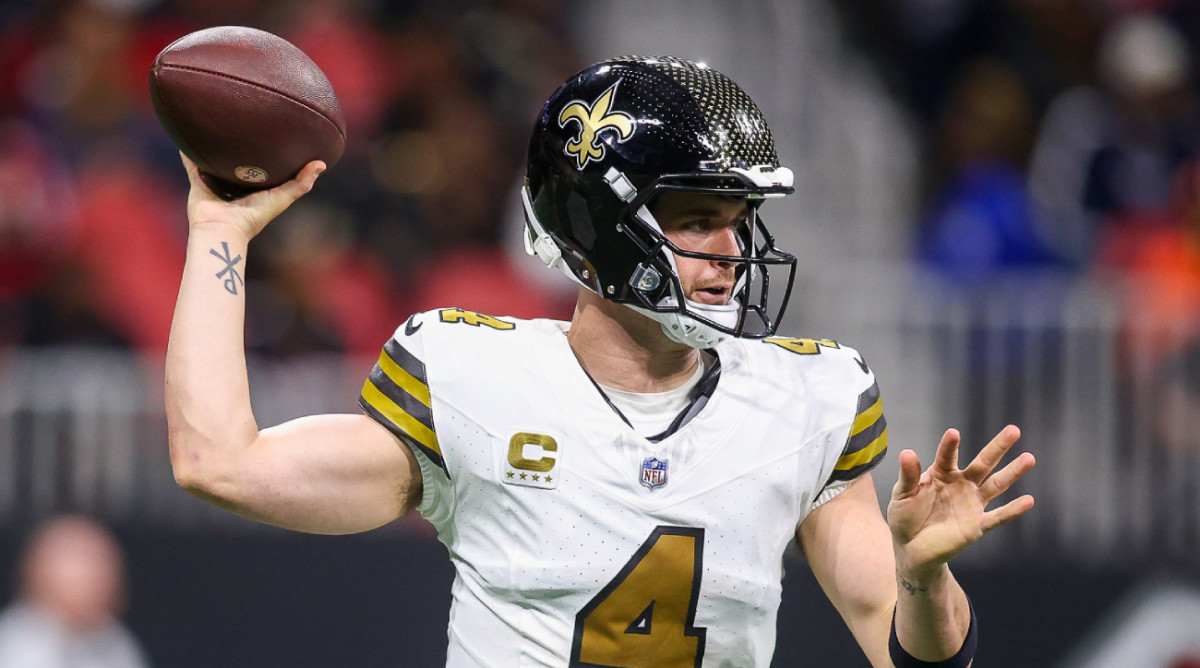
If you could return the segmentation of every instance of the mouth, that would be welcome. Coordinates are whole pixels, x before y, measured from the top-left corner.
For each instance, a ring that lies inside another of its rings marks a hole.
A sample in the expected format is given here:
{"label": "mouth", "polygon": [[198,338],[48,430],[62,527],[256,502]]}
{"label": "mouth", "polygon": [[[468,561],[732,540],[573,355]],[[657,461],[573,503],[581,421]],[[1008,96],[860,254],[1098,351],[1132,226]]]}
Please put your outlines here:
{"label": "mouth", "polygon": [[730,288],[716,285],[695,289],[692,294],[692,300],[699,303],[714,305],[723,305],[729,303],[730,297]]}

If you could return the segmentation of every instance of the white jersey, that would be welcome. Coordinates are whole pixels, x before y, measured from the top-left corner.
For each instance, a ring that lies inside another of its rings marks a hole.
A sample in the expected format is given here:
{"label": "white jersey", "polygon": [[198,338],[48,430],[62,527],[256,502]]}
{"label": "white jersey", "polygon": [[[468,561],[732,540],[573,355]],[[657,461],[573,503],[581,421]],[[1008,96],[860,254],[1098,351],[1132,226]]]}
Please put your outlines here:
{"label": "white jersey", "polygon": [[785,548],[808,513],[879,462],[886,448],[886,426],[874,376],[853,350],[833,342],[802,339],[730,340],[717,347],[720,377],[694,416],[657,443],[642,437],[627,424],[577,362],[560,321],[495,318],[454,308],[414,315],[388,342],[364,388],[360,406],[414,448],[422,467],[424,491],[419,510],[436,528],[456,568],[449,628],[448,666],[511,668],[530,666],[768,666],[773,654]]}

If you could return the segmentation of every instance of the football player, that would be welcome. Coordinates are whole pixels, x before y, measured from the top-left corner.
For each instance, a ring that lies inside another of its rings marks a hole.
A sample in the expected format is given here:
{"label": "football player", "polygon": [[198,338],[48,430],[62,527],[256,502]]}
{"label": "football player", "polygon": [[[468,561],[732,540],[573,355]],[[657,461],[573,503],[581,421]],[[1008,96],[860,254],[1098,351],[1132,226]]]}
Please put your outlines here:
{"label": "football player", "polygon": [[990,510],[985,508],[1035,464],[1027,453],[993,472],[1020,434],[1014,426],[1002,430],[966,468],[958,468],[958,432],[946,431],[930,468],[922,472],[915,452],[904,450],[885,521],[869,471],[886,455],[887,427],[875,375],[856,351],[833,341],[780,337],[775,331],[792,286],[796,259],[778,248],[758,212],[764,202],[793,192],[793,174],[779,163],[764,115],[738,85],[706,65],[674,58],[624,57],[596,64],[571,78],[549,98],[534,125],[523,192],[529,252],[580,285],[572,321],[524,320],[448,308],[412,315],[386,343],[359,397],[362,415],[316,415],[260,430],[251,411],[242,341],[245,290],[235,280],[252,236],[313,185],[324,164],[312,162],[290,183],[228,204],[211,195],[190,163],[188,260],[172,330],[166,385],[172,461],[177,481],[187,490],[248,518],[309,533],[348,533],[376,528],[415,508],[435,526],[456,567],[447,656],[449,666],[768,666],[773,653],[785,547],[796,539],[817,578],[874,666],[967,666],[976,646],[975,615],[946,562],[986,532],[1027,512],[1034,503],[1027,495]]}

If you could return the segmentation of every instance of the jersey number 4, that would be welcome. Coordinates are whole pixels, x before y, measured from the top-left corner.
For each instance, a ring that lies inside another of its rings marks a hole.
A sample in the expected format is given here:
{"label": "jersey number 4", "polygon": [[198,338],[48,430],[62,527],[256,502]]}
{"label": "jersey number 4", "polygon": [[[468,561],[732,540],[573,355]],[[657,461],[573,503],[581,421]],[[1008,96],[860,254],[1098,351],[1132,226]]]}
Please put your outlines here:
{"label": "jersey number 4", "polygon": [[577,615],[570,663],[571,667],[623,667],[699,668],[703,656],[706,630],[694,626],[702,572],[703,528],[658,526],[618,574]]}

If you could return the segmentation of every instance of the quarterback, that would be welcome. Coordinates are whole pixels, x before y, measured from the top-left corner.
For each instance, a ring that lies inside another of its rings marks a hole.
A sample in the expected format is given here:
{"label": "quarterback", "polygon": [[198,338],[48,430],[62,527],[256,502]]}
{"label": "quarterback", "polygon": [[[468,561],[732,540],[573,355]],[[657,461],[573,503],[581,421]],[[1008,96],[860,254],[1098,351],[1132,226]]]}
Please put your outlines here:
{"label": "quarterback", "polygon": [[832,340],[789,338],[775,333],[794,281],[796,258],[777,247],[758,211],[766,202],[793,192],[793,174],[779,162],[764,115],[738,85],[710,67],[680,59],[630,56],[598,63],[570,78],[549,98],[534,125],[523,190],[527,250],[580,286],[572,321],[523,320],[451,307],[414,314],[386,341],[358,399],[362,414],[310,416],[260,430],[250,404],[243,343],[244,294],[221,281],[222,258],[246,257],[248,240],[312,186],[325,164],[313,161],[290,183],[228,203],[208,192],[190,161],[188,258],[168,350],[166,396],[175,479],[188,491],[245,517],[300,531],[335,534],[370,530],[416,509],[435,526],[455,566],[447,664],[454,667],[587,666],[632,667],[769,666],[774,648],[784,550],[793,539],[873,666],[969,666],[979,630],[969,600],[947,566],[950,559],[992,529],[1032,509],[1028,495],[987,509],[1035,464],[1027,452],[996,470],[1020,433],[1005,427],[964,469],[958,466],[959,433],[948,429],[928,470],[906,449],[884,519],[870,472],[886,455],[888,434],[879,384],[861,354]]}

